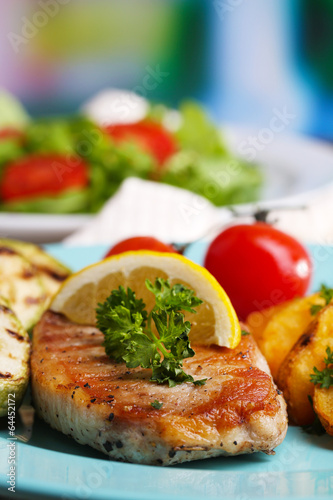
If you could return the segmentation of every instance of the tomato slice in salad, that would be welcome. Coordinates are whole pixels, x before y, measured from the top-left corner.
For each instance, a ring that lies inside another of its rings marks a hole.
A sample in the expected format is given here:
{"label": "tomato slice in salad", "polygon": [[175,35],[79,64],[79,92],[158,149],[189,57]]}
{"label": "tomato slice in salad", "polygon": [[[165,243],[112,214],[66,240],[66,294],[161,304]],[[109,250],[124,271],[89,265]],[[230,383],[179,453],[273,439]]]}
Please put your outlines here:
{"label": "tomato slice in salad", "polygon": [[14,139],[20,141],[18,142],[23,142],[25,134],[21,131],[17,129],[13,128],[2,128],[4,129],[0,129],[0,141],[8,139]]}
{"label": "tomato slice in salad", "polygon": [[106,128],[107,133],[111,136],[114,141],[119,144],[128,141],[132,141],[136,143],[145,151],[153,155],[160,166],[171,156],[178,150],[177,145],[175,140],[171,133],[158,123],[147,120],[146,120],[132,124],[121,124],[111,125]]}
{"label": "tomato slice in salad", "polygon": [[6,202],[30,199],[39,196],[46,196],[59,194],[71,188],[80,188],[85,187],[88,183],[88,170],[87,166],[83,160],[77,157],[67,157],[55,154],[49,154],[45,155],[31,155],[11,163],[4,170],[0,186],[0,193],[2,200]]}

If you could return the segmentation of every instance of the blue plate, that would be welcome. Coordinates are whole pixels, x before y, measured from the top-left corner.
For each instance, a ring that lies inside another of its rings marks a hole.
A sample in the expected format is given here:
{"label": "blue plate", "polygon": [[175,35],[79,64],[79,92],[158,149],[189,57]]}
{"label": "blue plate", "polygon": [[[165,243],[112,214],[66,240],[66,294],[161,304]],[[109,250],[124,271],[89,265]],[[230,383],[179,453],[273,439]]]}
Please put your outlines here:
{"label": "blue plate", "polygon": [[[40,420],[35,420],[32,438],[27,444],[16,442],[16,494],[21,498],[37,498],[141,500],[203,500],[222,499],[247,500],[260,498],[269,499],[309,499],[333,497],[333,439],[327,435],[318,437],[306,434],[300,428],[290,427],[285,440],[276,450],[276,456],[267,456],[262,453],[233,457],[224,457],[205,460],[164,468],[113,462],[88,446],[82,446],[51,428]],[[49,245],[48,250],[75,271],[100,259],[106,251],[106,247],[66,248],[60,245]],[[315,274],[312,288],[316,289],[322,281],[333,286],[333,247],[315,246],[310,248],[315,263]],[[8,495],[9,451],[9,436],[5,419],[0,423],[0,496]],[[201,243],[188,248],[187,256],[201,264],[207,244]]]}

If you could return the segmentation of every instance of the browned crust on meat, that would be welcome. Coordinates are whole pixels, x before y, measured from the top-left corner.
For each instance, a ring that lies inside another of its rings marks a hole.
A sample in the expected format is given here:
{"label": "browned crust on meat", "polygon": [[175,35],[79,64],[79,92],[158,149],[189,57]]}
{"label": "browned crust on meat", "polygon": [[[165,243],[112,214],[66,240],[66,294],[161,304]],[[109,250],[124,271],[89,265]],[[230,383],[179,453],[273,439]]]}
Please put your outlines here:
{"label": "browned crust on meat", "polygon": [[[265,373],[267,366],[251,336],[244,336],[239,346],[233,350],[216,346],[207,347],[195,346],[196,355],[184,361],[184,369],[196,379],[208,378],[206,385],[199,387],[187,383],[172,388],[150,382],[151,371],[138,368],[129,370],[123,363],[115,363],[107,357],[101,344],[103,337],[97,328],[72,324],[64,316],[47,311],[34,330],[33,351],[31,362],[33,393],[38,413],[54,427],[73,436],[78,442],[87,443],[117,459],[137,462],[163,465],[224,454],[250,453],[257,450],[269,452],[283,440],[287,426],[285,404],[282,396],[278,393],[269,373]],[[150,404],[156,399],[164,404],[160,410],[154,409]]]}

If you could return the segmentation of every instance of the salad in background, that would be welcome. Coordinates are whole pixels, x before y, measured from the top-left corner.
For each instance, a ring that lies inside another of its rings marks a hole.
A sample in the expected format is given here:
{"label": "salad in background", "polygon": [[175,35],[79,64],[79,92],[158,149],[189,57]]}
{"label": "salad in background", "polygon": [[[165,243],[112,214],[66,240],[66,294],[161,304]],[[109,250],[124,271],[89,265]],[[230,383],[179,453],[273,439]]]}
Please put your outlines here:
{"label": "salad in background", "polygon": [[31,119],[13,96],[0,92],[0,211],[36,213],[96,213],[117,190],[124,179],[131,176],[162,182],[190,190],[209,199],[216,206],[250,202],[258,199],[263,176],[257,166],[236,158],[229,152],[218,129],[210,120],[201,106],[193,102],[183,102],[176,113],[161,105],[147,104],[141,117],[136,116],[135,121],[116,119],[100,122],[89,109],[74,116]]}

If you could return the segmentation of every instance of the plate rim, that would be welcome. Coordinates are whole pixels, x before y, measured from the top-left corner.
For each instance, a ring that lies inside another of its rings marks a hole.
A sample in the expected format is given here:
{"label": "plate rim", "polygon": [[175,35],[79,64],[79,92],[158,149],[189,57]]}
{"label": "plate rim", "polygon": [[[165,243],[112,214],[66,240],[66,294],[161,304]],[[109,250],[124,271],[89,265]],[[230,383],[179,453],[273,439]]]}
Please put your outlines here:
{"label": "plate rim", "polygon": [[[265,470],[264,460],[262,466],[262,470],[237,470],[237,466],[231,470],[203,469],[198,469],[190,467],[186,462],[179,469],[177,466],[165,467],[159,467],[140,464],[125,464],[108,460],[106,457],[100,458],[89,457],[77,454],[72,455],[68,453],[52,449],[34,447],[41,461],[49,456],[61,458],[65,456],[68,457],[67,463],[81,462],[83,460],[85,464],[91,465],[95,464],[100,465],[104,464],[111,465],[110,469],[115,468],[116,472],[128,469],[149,476],[149,472],[153,470],[158,471],[167,476],[172,475],[174,470],[179,471],[179,475],[186,473],[193,478],[200,474],[220,477],[221,474],[227,477],[235,476],[252,478],[252,482],[258,475],[258,479],[262,478],[263,473],[267,474],[274,473],[274,470],[270,472]],[[25,478],[22,484],[22,489],[20,491],[22,479],[17,479],[17,494],[31,498],[31,493],[38,499],[37,495],[50,498],[59,498],[72,499],[79,497],[73,485],[60,483],[50,493],[50,489],[56,480],[55,478],[52,484],[46,480],[41,484],[37,483],[38,488],[34,488],[35,484]],[[108,487],[104,488],[92,494],[90,497],[96,500],[105,500],[108,498],[116,498],[120,500],[168,500],[172,497],[169,493],[162,494],[155,494],[151,492],[144,491],[138,495],[131,491],[129,492],[118,490],[110,491]],[[333,469],[322,469],[315,470],[303,470],[291,471],[288,477],[292,479],[293,474],[300,478],[303,473],[311,477],[308,479],[322,481],[326,476],[333,479]],[[291,493],[282,497],[278,495],[266,497],[272,500],[276,500],[279,498],[289,499],[302,498],[309,500],[313,498],[329,498],[331,494],[330,490],[328,495],[318,496],[299,496],[293,497]],[[177,493],[176,496],[172,496],[175,500],[197,500],[200,498],[192,493],[186,494],[182,491]],[[73,258],[73,248],[69,248],[61,244],[49,245],[50,250],[61,249]],[[89,245],[90,249],[95,248],[96,252],[93,257],[97,259],[99,254],[102,255],[105,248],[103,245]],[[301,433],[301,429],[289,427],[289,431],[292,436]],[[251,500],[258,497],[253,495],[246,495],[246,492],[242,491],[240,497],[244,496],[247,500]],[[6,488],[0,475],[0,492],[5,492]],[[210,495],[208,490],[206,493],[207,500],[219,498],[218,496]],[[0,449],[4,448],[5,437],[0,436]],[[333,261],[333,245],[326,245],[332,249],[330,256],[331,261]],[[309,247],[314,251],[317,247],[315,244]],[[228,494],[225,498],[228,499],[234,498]],[[80,252],[80,247],[76,247],[75,251]],[[279,457],[279,447],[277,450],[277,460]],[[205,242],[200,242],[200,246],[205,245]],[[19,446],[30,446],[20,443]],[[18,449],[18,457],[20,456],[20,449]],[[25,453],[29,456],[28,448]],[[292,442],[287,445],[292,447]],[[18,458],[18,468],[20,467]],[[204,460],[203,463],[209,463]],[[219,459],[223,460],[224,456]],[[322,436],[320,439],[326,438]],[[284,470],[281,474],[285,474]]]}

